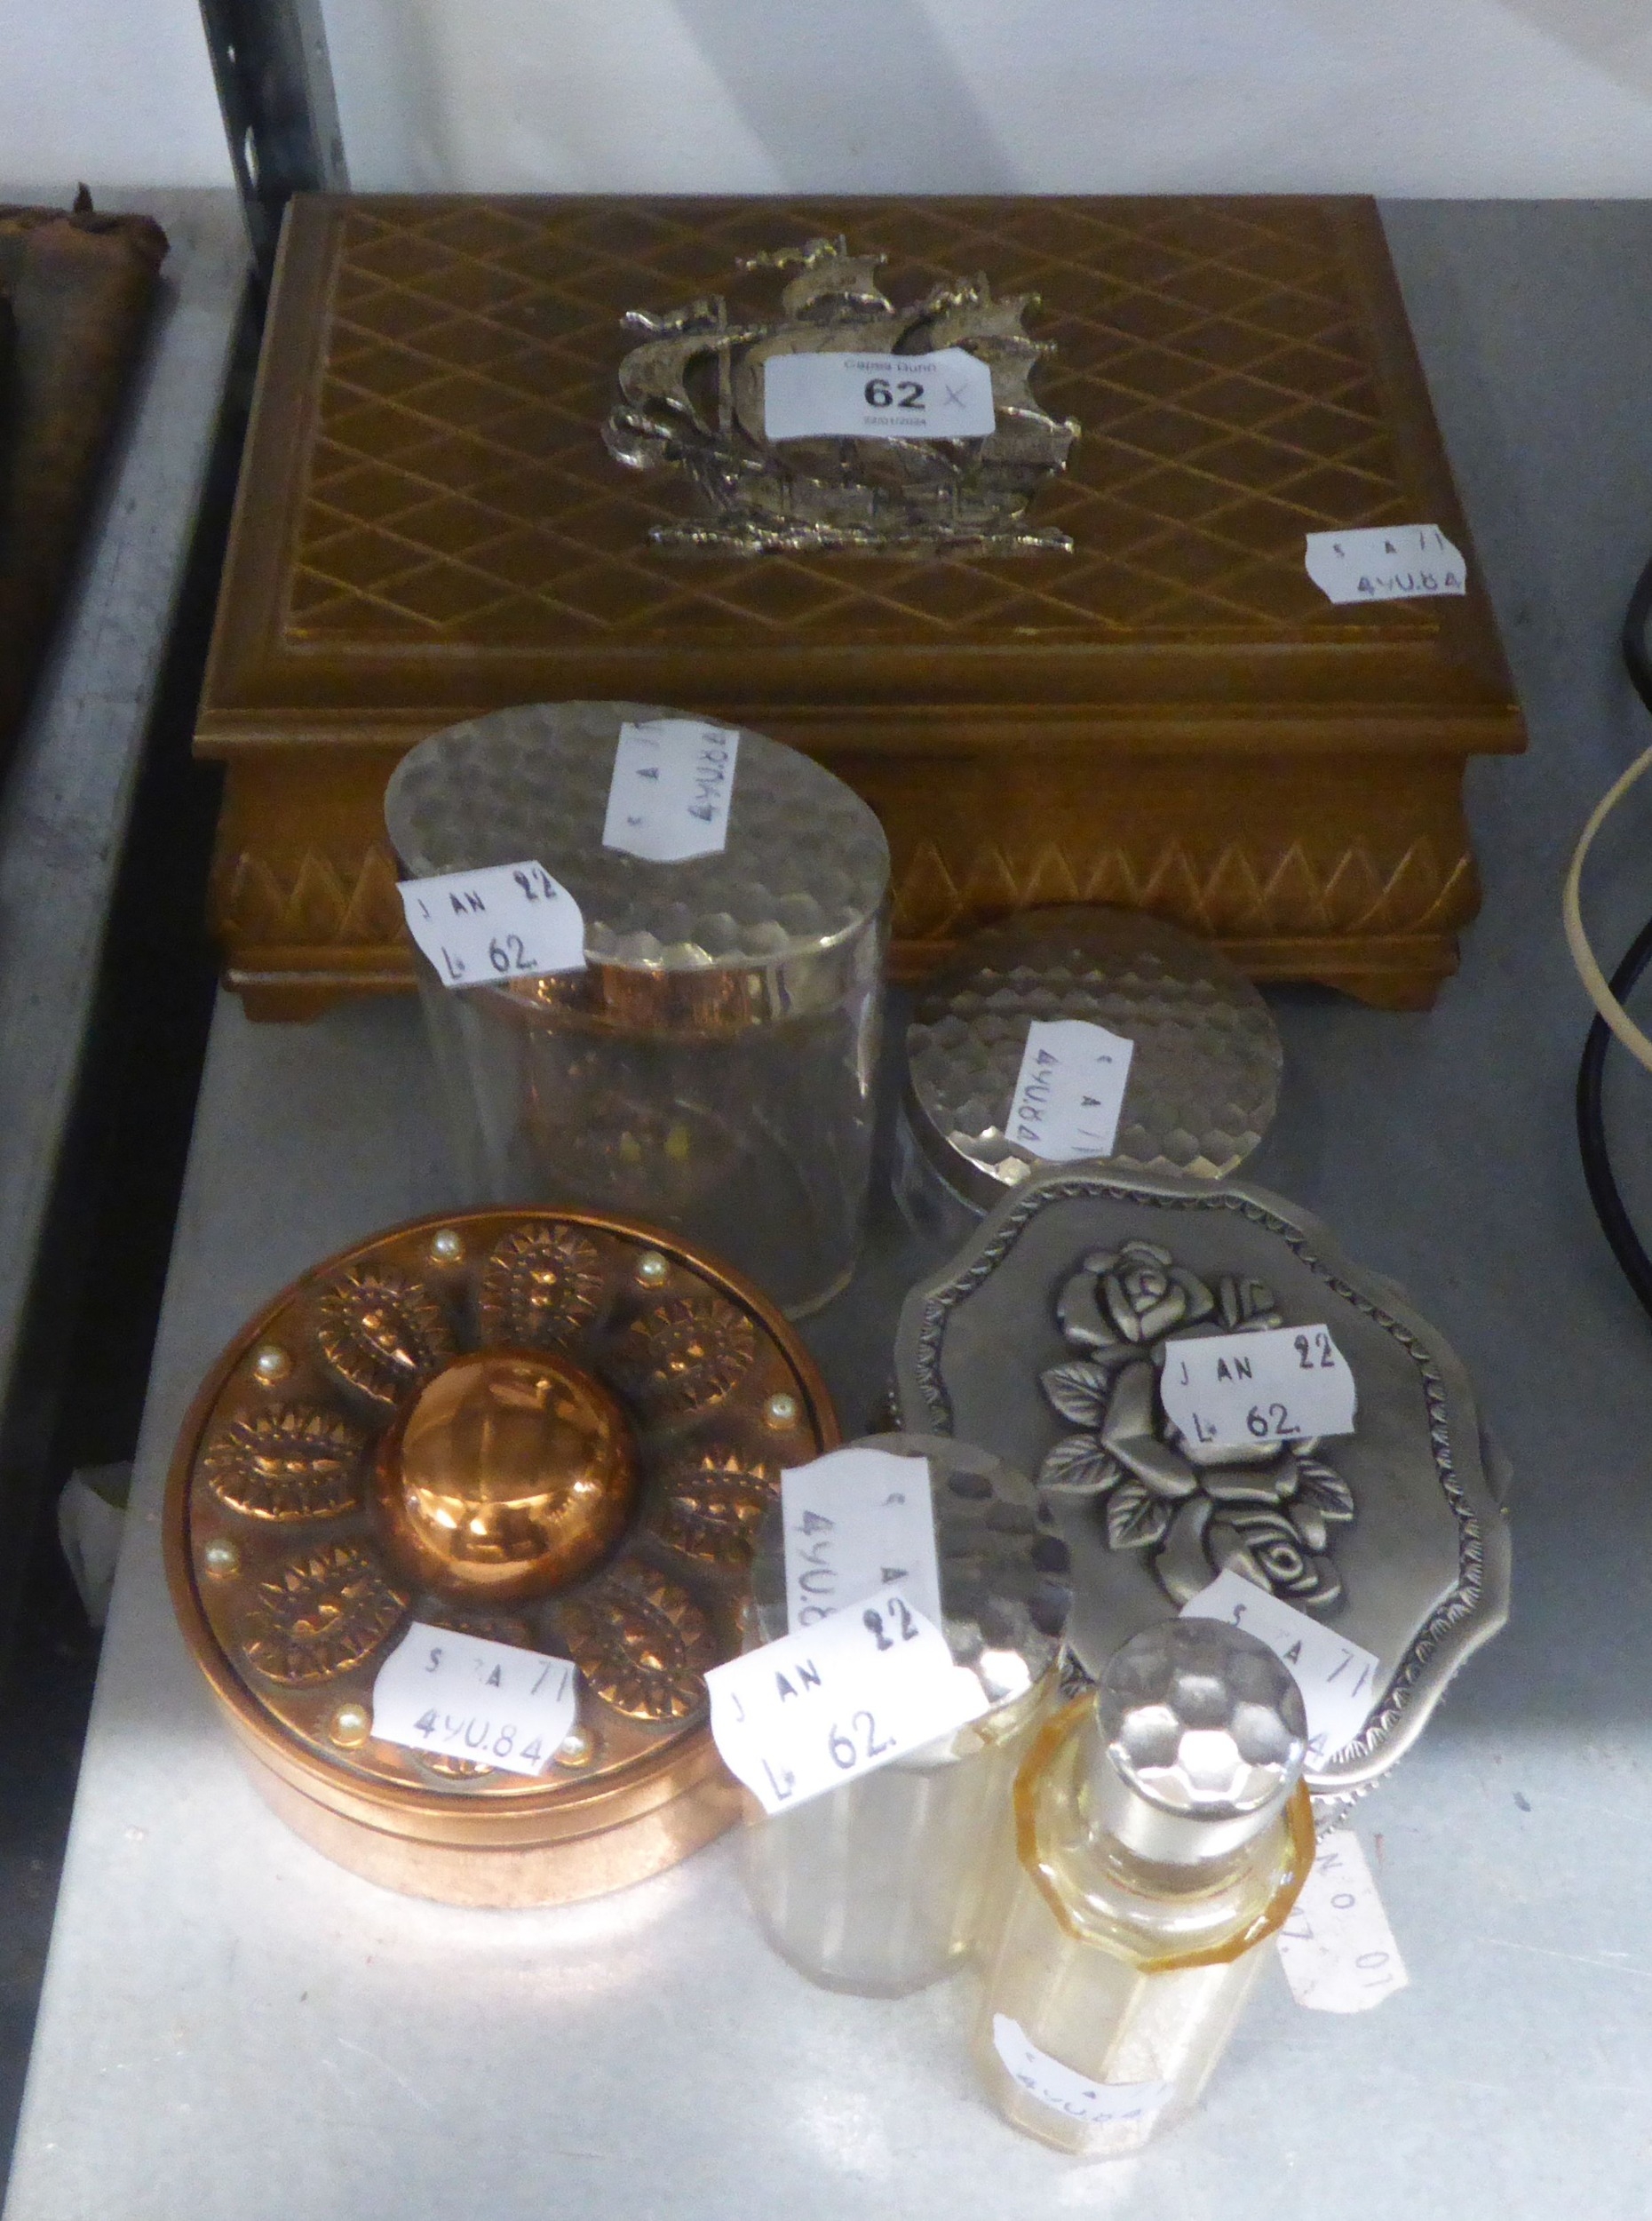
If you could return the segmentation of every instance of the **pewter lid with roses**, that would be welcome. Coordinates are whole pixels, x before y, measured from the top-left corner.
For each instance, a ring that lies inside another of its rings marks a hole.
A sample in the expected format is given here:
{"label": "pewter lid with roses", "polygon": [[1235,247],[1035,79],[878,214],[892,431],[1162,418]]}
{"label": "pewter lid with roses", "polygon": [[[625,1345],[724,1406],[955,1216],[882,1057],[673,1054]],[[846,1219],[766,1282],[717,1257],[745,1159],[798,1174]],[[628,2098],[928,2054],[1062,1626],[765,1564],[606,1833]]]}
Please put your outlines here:
{"label": "pewter lid with roses", "polygon": [[[1369,1787],[1416,1738],[1452,1673],[1507,1617],[1510,1551],[1497,1461],[1487,1451],[1467,1375],[1444,1340],[1386,1280],[1351,1263],[1319,1221],[1259,1188],[1079,1167],[1051,1167],[1004,1202],[949,1266],[911,1291],[897,1335],[896,1393],[903,1426],[960,1436],[1036,1474],[1044,1506],[1070,1552],[1073,1599],[1067,1641],[1091,1676],[1129,1636],[1182,1606],[1230,1568],[1378,1657],[1378,1695],[1363,1730],[1340,1751],[1311,1761],[1307,1778],[1322,1813]],[[1235,1451],[1188,1445],[1164,1413],[1158,1381],[1166,1349],[1181,1337],[1302,1325],[1327,1325],[1355,1378],[1359,1413],[1353,1435]]]}

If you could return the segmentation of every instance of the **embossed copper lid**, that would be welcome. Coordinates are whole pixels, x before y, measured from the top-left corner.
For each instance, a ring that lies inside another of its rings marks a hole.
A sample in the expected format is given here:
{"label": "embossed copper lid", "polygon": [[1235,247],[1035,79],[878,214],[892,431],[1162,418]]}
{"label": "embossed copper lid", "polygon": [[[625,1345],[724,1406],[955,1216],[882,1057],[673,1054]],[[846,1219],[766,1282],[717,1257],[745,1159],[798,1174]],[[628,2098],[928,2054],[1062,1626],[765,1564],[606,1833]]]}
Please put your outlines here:
{"label": "embossed copper lid", "polygon": [[[457,1902],[528,1905],[593,1895],[674,1863],[733,1819],[738,1803],[708,1735],[703,1671],[739,1651],[753,1534],[785,1464],[805,1462],[838,1440],[829,1397],[806,1351],[767,1300],[707,1257],[647,1229],[592,1214],[493,1209],[418,1222],[377,1237],[306,1274],[241,1333],[207,1379],[179,1439],[164,1516],[169,1579],[182,1629],[272,1803],[320,1850],[387,1886]],[[374,1679],[413,1620],[572,1660],[579,1669],[578,1723],[543,1774],[525,1777],[374,1738]]]}
{"label": "embossed copper lid", "polygon": [[616,745],[623,725],[687,716],[689,712],[626,702],[574,702],[512,706],[446,729],[414,747],[394,770],[385,792],[385,824],[397,854],[414,878],[532,858],[573,893],[585,919],[587,970],[472,991],[524,1007],[591,1015],[623,1026],[711,1025],[720,1031],[836,1005],[886,899],[889,872],[888,847],[876,815],[842,781],[796,749],[742,728],[725,847],[719,853],[667,864],[647,861],[602,845]]}
{"label": "embossed copper lid", "polygon": [[1147,914],[1096,906],[1069,905],[1029,911],[973,935],[919,991],[909,1028],[906,1113],[917,1145],[952,1188],[980,1209],[989,1208],[1040,1165],[1005,1132],[1030,1024],[1035,1020],[1085,1019],[1132,1041],[1134,1047],[1112,1162],[1144,1170],[1220,1178],[1234,1171],[1260,1142],[1275,1115],[1283,1053],[1271,1014],[1257,989],[1215,947]]}

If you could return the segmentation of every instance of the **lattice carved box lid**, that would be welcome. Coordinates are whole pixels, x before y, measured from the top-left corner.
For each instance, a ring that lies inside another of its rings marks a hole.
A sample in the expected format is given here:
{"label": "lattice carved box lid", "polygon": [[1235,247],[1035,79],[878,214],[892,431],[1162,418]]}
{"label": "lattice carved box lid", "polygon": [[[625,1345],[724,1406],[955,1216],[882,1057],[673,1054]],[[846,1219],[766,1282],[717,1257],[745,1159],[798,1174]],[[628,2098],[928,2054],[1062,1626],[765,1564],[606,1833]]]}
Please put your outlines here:
{"label": "lattice carved box lid", "polygon": [[[639,200],[298,197],[288,216],[196,739],[229,765],[211,899],[232,983],[269,1015],[305,1015],[338,990],[409,985],[412,975],[380,814],[385,779],[409,745],[462,719],[532,701],[642,699],[757,730],[814,753],[877,810],[891,846],[894,963],[914,973],[977,927],[1036,904],[1087,900],[1148,910],[1212,939],[1251,976],[1323,978],[1380,1003],[1428,1001],[1479,899],[1459,799],[1465,755],[1524,744],[1473,546],[1452,487],[1373,203],[1309,199]],[[1033,399],[1050,421],[1082,426],[1061,470],[1032,494],[1025,521],[1074,549],[1005,556],[778,552],[724,557],[656,547],[649,532],[693,513],[679,474],[626,470],[602,443],[635,309],[663,316],[717,294],[731,314],[773,314],[775,275],[739,263],[840,234],[900,303],[980,273],[998,301],[1026,294]],[[1306,533],[1404,521],[1440,524],[1467,554],[1466,596],[1336,608],[1306,574]]]}
{"label": "lattice carved box lid", "polygon": [[[169,1578],[184,1636],[272,1803],[322,1850],[389,1886],[464,1902],[549,1902],[617,1886],[679,1859],[728,1823],[737,1804],[709,1739],[703,1671],[740,1650],[753,1539],[784,1463],[806,1462],[838,1438],[830,1398],[800,1344],[764,1298],[700,1254],[623,1222],[581,1214],[515,1210],[426,1220],[373,1239],[305,1275],[238,1335],[209,1377],[180,1435],[165,1512]],[[579,1673],[576,1726],[537,1774],[509,1771],[436,1747],[409,1747],[374,1734],[374,1682],[413,1621],[573,1661]]]}
{"label": "lattice carved box lid", "polygon": [[[957,1436],[1036,1475],[1044,1513],[1070,1550],[1069,1647],[1092,1676],[1132,1633],[1187,1604],[1227,1570],[1375,1657],[1369,1718],[1344,1743],[1313,1753],[1307,1775],[1322,1815],[1361,1795],[1415,1741],[1453,1672],[1507,1619],[1510,1570],[1505,1464],[1484,1436],[1468,1377],[1444,1338],[1387,1282],[1348,1260],[1322,1224],[1296,1206],[1245,1182],[1185,1179],[1080,1166],[1042,1172],[996,1209],[953,1261],[912,1291],[901,1312],[895,1358],[900,1423]],[[1186,1338],[1283,1327],[1328,1327],[1358,1391],[1354,1432],[1199,1448],[1174,1426],[1159,1383]]]}
{"label": "lattice carved box lid", "polygon": [[[894,702],[1026,702],[1032,671],[1045,697],[1071,702],[1410,700],[1468,712],[1505,710],[1510,695],[1483,598],[1334,609],[1304,572],[1306,531],[1427,520],[1465,536],[1370,203],[1301,200],[499,200],[299,198],[290,215],[203,728],[215,748],[301,707],[314,735],[392,715],[416,731],[513,700],[670,692],[723,712]],[[1052,350],[1034,375],[1040,406],[1084,427],[1064,474],[1039,494],[1036,519],[1072,535],[1075,553],[965,561],[838,554],[671,560],[648,545],[649,527],[687,512],[667,481],[620,469],[601,443],[631,309],[671,310],[712,291],[766,300],[773,275],[735,275],[738,262],[830,231],[887,260],[880,278],[902,297],[979,270],[1000,294],[1035,294],[1029,330]]]}

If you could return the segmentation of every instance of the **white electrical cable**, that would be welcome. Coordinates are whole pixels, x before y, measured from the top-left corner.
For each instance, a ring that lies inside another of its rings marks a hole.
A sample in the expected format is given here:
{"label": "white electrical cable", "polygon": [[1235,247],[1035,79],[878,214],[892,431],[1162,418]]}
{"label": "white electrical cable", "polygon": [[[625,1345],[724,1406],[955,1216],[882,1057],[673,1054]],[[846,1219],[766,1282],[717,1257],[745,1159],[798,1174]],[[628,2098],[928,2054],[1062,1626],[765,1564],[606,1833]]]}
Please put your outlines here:
{"label": "white electrical cable", "polygon": [[1565,881],[1562,898],[1562,914],[1567,937],[1577,970],[1596,1008],[1611,1031],[1642,1066],[1652,1071],[1652,1040],[1632,1022],[1614,994],[1595,958],[1583,922],[1580,902],[1581,876],[1584,862],[1598,831],[1626,792],[1652,767],[1652,749],[1648,749],[1614,783],[1592,811],[1576,846]]}

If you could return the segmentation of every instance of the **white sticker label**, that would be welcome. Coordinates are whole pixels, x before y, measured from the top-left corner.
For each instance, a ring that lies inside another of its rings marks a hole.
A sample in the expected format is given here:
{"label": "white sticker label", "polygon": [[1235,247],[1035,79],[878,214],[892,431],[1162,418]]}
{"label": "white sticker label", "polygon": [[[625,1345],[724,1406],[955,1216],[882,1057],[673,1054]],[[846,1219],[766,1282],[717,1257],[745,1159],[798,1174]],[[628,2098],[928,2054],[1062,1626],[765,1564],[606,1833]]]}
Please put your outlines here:
{"label": "white sticker label", "polygon": [[739,734],[715,724],[672,719],[623,725],[616,745],[602,838],[604,847],[655,863],[681,862],[724,851],[735,781]]}
{"label": "white sticker label", "polygon": [[1035,2046],[1016,2020],[1002,2012],[993,2015],[993,2048],[1012,2077],[1044,2106],[1069,2119],[1088,2122],[1149,2122],[1172,2093],[1170,2082],[1118,2083],[1097,2082],[1084,2077]]}
{"label": "white sticker label", "polygon": [[584,968],[584,919],[575,897],[536,863],[529,861],[401,882],[399,891],[412,938],[449,989]]}
{"label": "white sticker label", "polygon": [[843,353],[798,353],[769,356],[764,366],[765,431],[770,440],[826,436],[927,440],[990,435],[996,425],[990,369],[984,361],[956,346],[922,358]]}
{"label": "white sticker label", "polygon": [[1462,553],[1435,525],[1424,525],[1363,529],[1306,535],[1306,567],[1309,576],[1333,604],[1465,594],[1467,569]]}
{"label": "white sticker label", "polygon": [[789,1630],[797,1633],[886,1588],[898,1587],[920,1613],[939,1626],[942,1618],[928,1461],[859,1446],[832,1453],[802,1468],[782,1470],[781,1487]]}
{"label": "white sticker label", "polygon": [[1044,1160],[1057,1162],[1109,1155],[1114,1148],[1133,1052],[1133,1042],[1088,1021],[1074,1020],[1031,1021],[1006,1124],[1006,1136]]}
{"label": "white sticker label", "polygon": [[1357,1397],[1354,1375],[1326,1326],[1316,1325],[1214,1336],[1186,1336],[1166,1344],[1160,1393],[1165,1412],[1188,1443],[1220,1450],[1351,1434],[1355,1429]]}
{"label": "white sticker label", "polygon": [[372,1733],[377,1739],[519,1774],[537,1775],[551,1763],[576,1721],[577,1671],[570,1661],[416,1621],[377,1672],[373,1692]]}
{"label": "white sticker label", "polygon": [[857,1779],[981,1716],[991,1702],[975,1674],[955,1664],[944,1636],[897,1589],[880,1591],[865,1604],[707,1671],[712,1735],[727,1765],[773,1815]]}
{"label": "white sticker label", "polygon": [[1346,2013],[1368,2010],[1408,1985],[1410,1979],[1360,1842],[1345,1827],[1322,1843],[1297,1904],[1279,1932],[1277,1950],[1296,2002],[1312,2010]]}
{"label": "white sticker label", "polygon": [[1319,1763],[1334,1756],[1361,1731],[1381,1691],[1379,1658],[1230,1569],[1184,1605],[1181,1616],[1220,1620],[1244,1628],[1267,1644],[1291,1671],[1301,1691],[1307,1719],[1309,1762]]}

